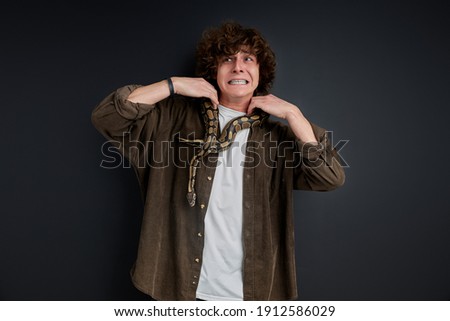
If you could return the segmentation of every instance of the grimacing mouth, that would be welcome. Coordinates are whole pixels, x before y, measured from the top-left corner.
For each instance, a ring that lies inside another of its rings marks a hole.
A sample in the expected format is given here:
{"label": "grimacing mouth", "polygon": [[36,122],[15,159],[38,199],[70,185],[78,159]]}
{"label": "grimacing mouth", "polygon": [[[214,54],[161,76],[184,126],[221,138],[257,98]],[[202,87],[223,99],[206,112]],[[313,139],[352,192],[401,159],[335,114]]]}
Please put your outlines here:
{"label": "grimacing mouth", "polygon": [[245,85],[249,83],[249,81],[244,79],[233,79],[229,81],[228,80],[228,84],[233,85]]}

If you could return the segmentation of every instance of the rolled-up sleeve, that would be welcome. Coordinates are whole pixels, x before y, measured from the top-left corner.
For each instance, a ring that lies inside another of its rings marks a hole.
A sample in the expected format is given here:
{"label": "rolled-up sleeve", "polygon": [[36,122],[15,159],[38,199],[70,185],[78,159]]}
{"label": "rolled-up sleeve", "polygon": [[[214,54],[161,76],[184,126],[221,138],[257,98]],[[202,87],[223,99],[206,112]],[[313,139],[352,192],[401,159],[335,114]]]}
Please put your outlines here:
{"label": "rolled-up sleeve", "polygon": [[[91,115],[91,119],[94,126],[108,141],[112,145],[118,149],[124,156],[134,163],[138,161],[137,157],[144,154],[145,143],[152,140],[151,133],[153,132],[147,128],[153,128],[158,121],[158,112],[151,112],[156,109],[156,105],[136,103],[127,100],[130,93],[141,85],[129,85],[117,89],[104,98],[94,109]],[[150,113],[153,116],[149,117]]]}
{"label": "rolled-up sleeve", "polygon": [[295,176],[294,188],[302,190],[327,191],[332,190],[343,185],[345,181],[345,173],[340,160],[339,156],[336,151],[332,146],[328,138],[328,134],[326,130],[314,124],[311,124],[315,136],[319,144],[304,143],[296,139],[297,149],[301,158],[300,165],[295,170]]}
{"label": "rolled-up sleeve", "polygon": [[91,115],[91,119],[94,127],[108,139],[113,139],[116,137],[120,137],[130,132],[130,127],[138,120],[155,108],[155,105],[151,105],[136,103],[127,100],[130,93],[141,85],[129,85],[120,88],[111,93],[107,96],[96,106]]}

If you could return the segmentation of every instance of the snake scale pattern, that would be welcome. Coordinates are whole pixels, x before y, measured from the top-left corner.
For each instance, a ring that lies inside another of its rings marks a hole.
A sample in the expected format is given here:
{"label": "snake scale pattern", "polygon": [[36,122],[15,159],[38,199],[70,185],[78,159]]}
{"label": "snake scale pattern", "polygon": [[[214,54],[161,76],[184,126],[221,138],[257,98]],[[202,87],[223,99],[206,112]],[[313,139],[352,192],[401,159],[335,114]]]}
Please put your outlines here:
{"label": "snake scale pattern", "polygon": [[219,113],[218,109],[213,107],[212,103],[208,100],[205,100],[202,105],[202,111],[206,132],[204,139],[191,140],[180,138],[180,141],[194,145],[201,148],[190,160],[189,167],[189,172],[188,191],[187,196],[188,202],[191,207],[195,206],[196,199],[195,184],[196,174],[201,158],[213,153],[218,153],[227,149],[233,142],[236,135],[240,130],[255,127],[262,124],[263,121],[269,116],[267,113],[257,110],[251,115],[240,116],[230,120],[224,127],[222,132],[220,132],[219,121]]}

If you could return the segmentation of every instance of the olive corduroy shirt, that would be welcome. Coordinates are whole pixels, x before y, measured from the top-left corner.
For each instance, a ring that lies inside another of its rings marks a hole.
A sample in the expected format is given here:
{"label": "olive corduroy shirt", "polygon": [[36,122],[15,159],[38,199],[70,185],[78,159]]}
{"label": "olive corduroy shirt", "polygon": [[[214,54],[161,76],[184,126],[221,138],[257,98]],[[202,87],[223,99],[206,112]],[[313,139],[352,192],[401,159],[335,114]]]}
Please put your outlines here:
{"label": "olive corduroy shirt", "polygon": [[[92,121],[97,130],[127,157],[135,170],[140,186],[144,203],[144,210],[137,259],[131,271],[132,280],[136,288],[158,300],[195,300],[201,266],[204,240],[204,220],[214,177],[217,155],[211,154],[202,159],[196,178],[197,201],[195,207],[190,207],[186,198],[189,174],[189,161],[198,148],[182,142],[178,138],[204,139],[205,127],[201,111],[201,99],[192,98],[176,95],[167,98],[153,105],[134,103],[127,100],[128,94],[141,85],[128,85],[113,91],[98,104],[92,114]],[[251,129],[245,151],[246,159],[243,177],[243,241],[244,247],[243,268],[244,300],[285,300],[297,298],[294,240],[293,205],[293,189],[328,191],[341,186],[345,179],[345,173],[339,163],[336,151],[332,149],[325,130],[313,124],[314,133],[320,144],[316,145],[300,142],[286,125],[269,118],[260,126]]]}

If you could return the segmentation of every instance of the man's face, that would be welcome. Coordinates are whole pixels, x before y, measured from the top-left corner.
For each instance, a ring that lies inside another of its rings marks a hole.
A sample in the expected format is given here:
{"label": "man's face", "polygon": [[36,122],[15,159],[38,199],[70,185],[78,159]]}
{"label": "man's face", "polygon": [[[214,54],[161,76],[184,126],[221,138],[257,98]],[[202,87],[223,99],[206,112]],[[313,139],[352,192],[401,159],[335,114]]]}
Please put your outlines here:
{"label": "man's face", "polygon": [[247,99],[251,99],[255,90],[258,86],[259,80],[259,64],[255,56],[243,48],[237,54],[220,58],[217,71],[217,83],[220,89],[220,98],[230,102]]}

